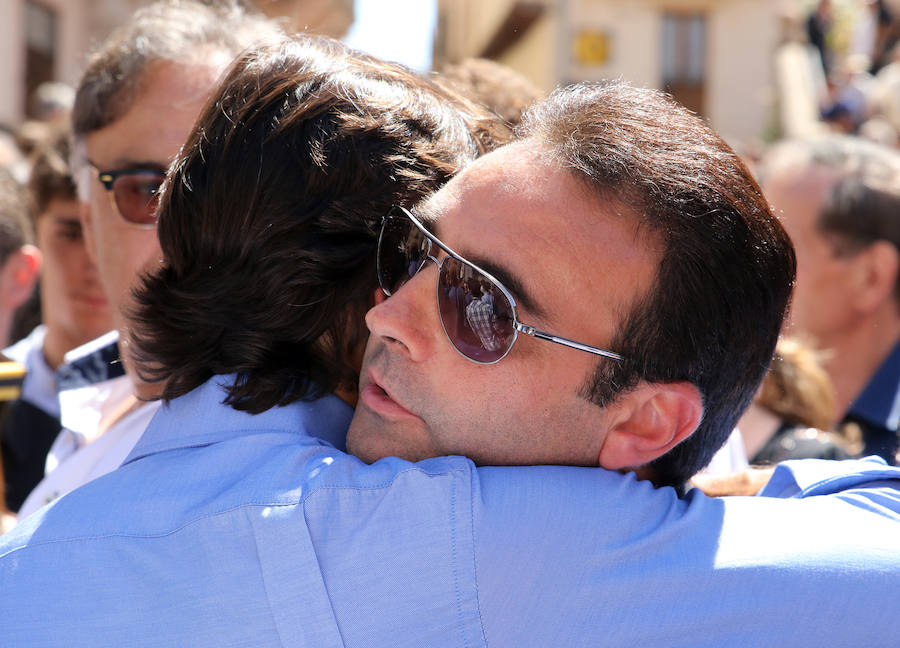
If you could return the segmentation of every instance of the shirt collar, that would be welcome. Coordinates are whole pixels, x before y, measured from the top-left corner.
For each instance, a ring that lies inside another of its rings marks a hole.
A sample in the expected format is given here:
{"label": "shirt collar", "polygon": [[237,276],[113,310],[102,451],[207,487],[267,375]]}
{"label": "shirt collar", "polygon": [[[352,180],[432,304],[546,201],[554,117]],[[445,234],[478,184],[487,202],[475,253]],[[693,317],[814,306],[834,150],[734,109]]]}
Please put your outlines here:
{"label": "shirt collar", "polygon": [[900,421],[900,341],[889,354],[867,385],[851,406],[848,413],[865,421],[882,426],[890,430],[896,430]]}
{"label": "shirt collar", "polygon": [[222,375],[214,377],[193,391],[162,406],[151,421],[143,435],[125,461],[124,465],[148,455],[174,449],[209,445],[230,439],[257,433],[288,432],[307,439],[311,442],[343,449],[345,435],[354,410],[334,395],[328,395],[313,401],[298,401],[282,407],[275,407],[256,415],[237,410],[223,403],[227,394],[225,387],[234,383],[235,375]]}
{"label": "shirt collar", "polygon": [[125,374],[118,347],[118,331],[111,331],[106,334],[70,351],[65,355],[64,363],[57,371],[59,390],[75,389],[114,379]]}

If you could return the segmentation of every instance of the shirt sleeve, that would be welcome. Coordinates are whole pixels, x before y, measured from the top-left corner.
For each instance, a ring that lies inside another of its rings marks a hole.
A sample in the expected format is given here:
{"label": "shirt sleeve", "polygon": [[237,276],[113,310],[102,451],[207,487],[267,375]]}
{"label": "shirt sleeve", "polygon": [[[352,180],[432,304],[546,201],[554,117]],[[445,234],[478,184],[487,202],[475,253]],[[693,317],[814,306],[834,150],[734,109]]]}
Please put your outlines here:
{"label": "shirt sleeve", "polygon": [[[890,630],[883,619],[894,618],[891,601],[900,577],[900,494],[897,470],[875,462],[850,461],[815,469],[803,461],[779,468],[793,478],[779,474],[769,491],[784,496],[711,498],[695,491],[680,499],[672,488],[657,488],[628,476],[601,469],[553,467],[481,468],[476,471],[474,533],[478,597],[487,645],[664,645],[668,646],[775,645],[880,645]],[[765,623],[747,624],[747,618],[766,619]],[[786,601],[793,613],[784,615]]]}
{"label": "shirt sleeve", "polygon": [[871,456],[863,459],[838,461],[815,459],[792,460],[779,463],[769,481],[757,496],[763,497],[798,498],[839,493],[851,489],[855,489],[877,482],[896,489],[900,488],[900,467],[888,466],[881,457]]}

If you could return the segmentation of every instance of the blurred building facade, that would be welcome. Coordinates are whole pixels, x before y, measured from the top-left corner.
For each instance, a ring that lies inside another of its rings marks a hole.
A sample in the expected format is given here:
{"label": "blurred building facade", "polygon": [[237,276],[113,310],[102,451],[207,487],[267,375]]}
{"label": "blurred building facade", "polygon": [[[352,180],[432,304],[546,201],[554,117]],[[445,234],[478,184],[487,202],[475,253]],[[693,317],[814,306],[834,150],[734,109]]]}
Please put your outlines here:
{"label": "blurred building facade", "polygon": [[[0,89],[0,124],[15,126],[29,116],[29,99],[34,89],[43,81],[60,81],[74,85],[78,79],[92,45],[102,41],[117,25],[122,23],[140,6],[149,4],[150,0],[0,0]],[[288,31],[307,31],[341,37],[346,33],[354,19],[353,0],[253,0],[250,4],[272,16],[282,17]]]}
{"label": "blurred building facade", "polygon": [[472,56],[491,58],[522,72],[544,90],[575,81],[621,78],[637,85],[665,89],[685,105],[701,114],[733,144],[759,138],[773,121],[774,52],[782,40],[785,0],[491,0],[439,0],[434,60],[436,67]]}

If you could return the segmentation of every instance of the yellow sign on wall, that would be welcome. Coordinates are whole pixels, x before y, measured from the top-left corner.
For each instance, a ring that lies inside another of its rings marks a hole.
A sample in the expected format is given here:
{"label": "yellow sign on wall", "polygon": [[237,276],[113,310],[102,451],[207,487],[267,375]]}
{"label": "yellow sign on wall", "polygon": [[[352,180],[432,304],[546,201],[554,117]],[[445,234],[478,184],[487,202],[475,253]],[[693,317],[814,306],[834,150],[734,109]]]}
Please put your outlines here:
{"label": "yellow sign on wall", "polygon": [[573,41],[575,61],[581,65],[603,65],[607,63],[611,55],[611,39],[608,32],[602,31],[591,31],[583,30],[578,33]]}

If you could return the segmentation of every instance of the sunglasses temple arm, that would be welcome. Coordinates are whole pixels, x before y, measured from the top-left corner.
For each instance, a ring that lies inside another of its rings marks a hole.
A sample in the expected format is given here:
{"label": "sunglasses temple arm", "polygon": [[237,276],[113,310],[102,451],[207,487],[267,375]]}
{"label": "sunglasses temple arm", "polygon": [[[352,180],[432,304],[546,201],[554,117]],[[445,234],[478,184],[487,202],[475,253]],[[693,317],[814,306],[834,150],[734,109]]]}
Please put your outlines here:
{"label": "sunglasses temple arm", "polygon": [[562,337],[550,334],[519,322],[515,322],[515,326],[516,330],[532,337],[553,342],[565,346],[612,359],[620,361],[624,359],[622,356],[613,352],[584,344]]}

